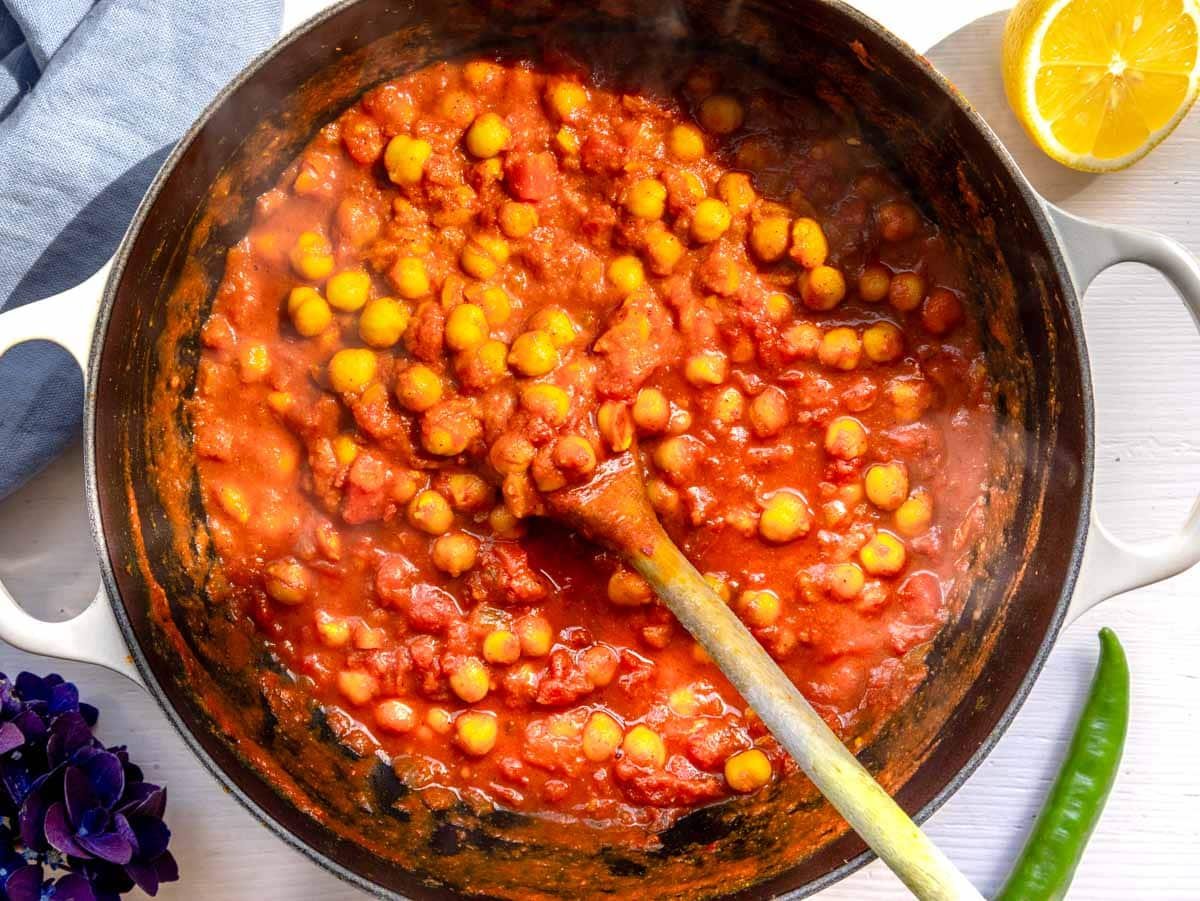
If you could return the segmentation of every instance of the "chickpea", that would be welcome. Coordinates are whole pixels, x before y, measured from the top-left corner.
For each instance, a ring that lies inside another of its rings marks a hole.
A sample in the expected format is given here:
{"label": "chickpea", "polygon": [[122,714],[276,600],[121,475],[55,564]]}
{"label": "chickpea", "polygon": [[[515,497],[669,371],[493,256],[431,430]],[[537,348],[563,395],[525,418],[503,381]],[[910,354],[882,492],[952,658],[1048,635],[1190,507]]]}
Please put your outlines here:
{"label": "chickpea", "polygon": [[759,749],[753,748],[732,755],[726,760],[724,771],[726,781],[730,788],[741,793],[748,793],[756,791],[768,784],[772,775],[772,768],[768,757]]}
{"label": "chickpea", "polygon": [[909,484],[905,466],[901,463],[895,462],[883,464],[874,464],[868,468],[864,480],[865,493],[870,502],[882,510],[891,511],[897,510],[906,499],[909,489]]}
{"label": "chickpea", "polygon": [[331,442],[335,457],[341,466],[348,466],[354,462],[360,451],[359,445],[350,434],[342,434],[335,437]]}
{"label": "chickpea", "polygon": [[678,492],[661,479],[654,478],[649,480],[646,487],[648,497],[653,508],[660,517],[677,515],[682,510],[682,502]]}
{"label": "chickpea", "polygon": [[634,424],[628,406],[615,401],[607,401],[602,403],[597,412],[597,426],[602,438],[613,451],[619,453],[627,450],[631,447],[634,435]]}
{"label": "chickpea", "polygon": [[404,734],[412,731],[417,726],[417,718],[416,713],[410,705],[395,699],[379,702],[374,709],[374,716],[377,726],[387,733]]}
{"label": "chickpea", "polygon": [[490,711],[476,710],[466,710],[454,720],[456,742],[463,751],[472,756],[481,757],[489,753],[495,746],[498,736],[498,721],[496,715]]}
{"label": "chickpea", "polygon": [[494,507],[488,515],[488,524],[492,531],[497,537],[506,538],[520,538],[524,533],[524,526],[520,521],[503,503]]}
{"label": "chickpea", "polygon": [[660,276],[670,275],[686,251],[682,243],[673,233],[661,226],[647,233],[645,251],[650,270],[654,274]]}
{"label": "chickpea", "polygon": [[233,486],[226,485],[221,487],[217,493],[218,502],[224,511],[239,523],[246,524],[249,520],[251,515],[250,506],[242,491]]}
{"label": "chickpea", "polygon": [[830,311],[841,303],[845,296],[846,289],[844,276],[840,271],[830,266],[821,265],[811,270],[803,271],[796,282],[803,303],[811,309],[818,311]]}
{"label": "chickpea", "polygon": [[779,620],[782,610],[780,599],[773,591],[765,590],[747,590],[738,595],[734,605],[741,618],[752,628],[766,628],[773,625]]}
{"label": "chickpea", "polygon": [[859,295],[864,302],[876,303],[885,299],[888,295],[892,277],[890,270],[881,265],[873,264],[866,266],[859,278]]}
{"label": "chickpea", "polygon": [[384,156],[385,168],[389,178],[394,183],[400,185],[416,185],[423,179],[425,165],[432,154],[432,145],[427,141],[403,135],[398,135],[391,139],[386,148]]}
{"label": "chickpea", "polygon": [[596,711],[591,714],[584,727],[582,738],[582,750],[586,759],[594,763],[601,763],[611,758],[621,744],[624,735],[621,727],[613,717],[601,711]]}
{"label": "chickpea", "polygon": [[479,541],[469,534],[460,532],[441,535],[434,541],[431,553],[431,560],[437,568],[453,577],[458,576],[474,567],[477,560]]}
{"label": "chickpea", "polygon": [[699,119],[702,126],[711,133],[721,135],[728,135],[741,127],[744,121],[744,110],[741,103],[734,97],[722,94],[715,94],[708,97],[700,104]]}
{"label": "chickpea", "polygon": [[885,390],[886,395],[893,405],[894,414],[897,420],[903,422],[914,422],[920,418],[928,404],[928,397],[922,382],[911,380],[895,380],[890,382]]}
{"label": "chickpea", "polygon": [[508,358],[508,364],[520,374],[530,377],[539,377],[552,371],[559,363],[558,352],[549,333],[538,328],[519,335],[513,343]]}
{"label": "chickpea", "polygon": [[728,375],[728,360],[725,355],[717,351],[707,351],[691,355],[685,363],[685,377],[690,384],[699,387],[718,385],[724,382]]}
{"label": "chickpea", "polygon": [[897,575],[903,570],[906,560],[906,550],[904,544],[895,536],[888,532],[879,531],[860,549],[859,556],[863,567],[871,576],[889,577]]}
{"label": "chickpea", "polygon": [[897,242],[907,240],[915,234],[920,224],[919,215],[912,205],[903,201],[889,201],[879,206],[876,212],[876,218],[879,229],[880,235],[886,242]]}
{"label": "chickpea", "polygon": [[504,76],[504,69],[496,63],[490,60],[473,60],[464,64],[463,71],[464,82],[475,91],[480,92],[487,88],[495,86]]}
{"label": "chickpea", "polygon": [[647,768],[661,769],[666,763],[666,749],[663,740],[655,731],[644,725],[638,724],[624,736],[621,747],[623,754],[633,763],[639,766]]}
{"label": "chickpea", "polygon": [[749,407],[749,421],[754,434],[760,438],[768,438],[779,434],[788,423],[790,417],[788,408],[787,397],[779,387],[771,386],[754,398]]}
{"label": "chickpea", "polygon": [[867,436],[865,428],[854,417],[840,416],[829,422],[824,439],[824,448],[829,455],[842,460],[851,460],[863,456],[867,449]]}
{"label": "chickpea", "polygon": [[421,434],[422,446],[428,453],[438,456],[453,456],[464,452],[481,430],[480,422],[469,410],[449,403],[434,407],[426,412],[421,421]]}
{"label": "chickpea", "polygon": [[687,480],[694,468],[699,452],[698,441],[688,436],[675,436],[663,440],[654,451],[653,460],[656,467],[672,482],[680,484]]}
{"label": "chickpea", "polygon": [[626,195],[624,204],[629,213],[640,219],[647,220],[660,220],[664,215],[667,196],[667,188],[662,182],[655,178],[643,178],[634,183],[629,189]]}
{"label": "chickpea", "polygon": [[828,242],[821,226],[816,220],[806,217],[800,217],[793,222],[791,228],[791,247],[789,253],[792,259],[805,268],[811,270],[824,265],[828,255]]}
{"label": "chickpea", "polygon": [[882,321],[872,325],[865,330],[862,337],[862,345],[868,359],[877,363],[885,363],[892,362],[900,358],[903,353],[903,334],[897,326],[890,322]]}
{"label": "chickpea", "polygon": [[266,569],[265,588],[267,594],[274,600],[284,605],[293,606],[303,603],[307,598],[311,589],[311,579],[307,569],[293,557],[272,562]]}
{"label": "chickpea", "polygon": [[530,613],[519,617],[513,626],[520,641],[522,654],[528,657],[536,658],[546,656],[552,648],[554,635],[551,625],[545,617],[536,613]]}
{"label": "chickpea", "polygon": [[[301,335],[307,338],[315,337],[325,331],[334,320],[334,312],[320,295],[308,288],[313,294],[306,294],[294,307],[292,311],[292,327]],[[301,289],[297,288],[292,292],[293,296]]]}
{"label": "chickpea", "polygon": [[918,493],[904,501],[896,510],[894,518],[896,530],[906,537],[914,537],[927,531],[932,521],[932,499],[928,493]]}
{"label": "chickpea", "polygon": [[330,242],[322,235],[313,231],[305,231],[299,235],[290,253],[290,260],[293,267],[300,276],[310,281],[317,281],[327,278],[331,273],[335,263]]}
{"label": "chickpea", "polygon": [[454,510],[473,512],[486,508],[493,502],[494,494],[492,487],[475,473],[450,473],[446,478],[443,492],[446,496]]}
{"label": "chickpea", "polygon": [[583,652],[579,661],[582,670],[590,683],[596,687],[604,687],[610,684],[616,676],[620,661],[616,652],[611,648],[605,645],[594,645]]}
{"label": "chickpea", "polygon": [[745,410],[745,397],[736,387],[728,386],[720,392],[714,402],[712,412],[712,417],[715,422],[728,427],[737,423],[743,417]]}
{"label": "chickpea", "polygon": [[376,677],[366,672],[354,670],[348,670],[337,673],[337,686],[341,695],[354,706],[362,706],[370,702],[378,694],[379,686]]}
{"label": "chickpea", "polygon": [[923,327],[932,334],[939,336],[949,333],[962,321],[963,315],[962,305],[956,294],[946,288],[935,288],[929,294],[922,307],[921,316]]}
{"label": "chickpea", "polygon": [[468,130],[464,138],[466,148],[471,155],[481,159],[494,157],[506,148],[511,139],[511,131],[500,116],[489,111],[477,117]]}
{"label": "chickpea", "polygon": [[431,535],[442,535],[452,527],[454,514],[447,500],[436,491],[426,489],[418,493],[410,500],[407,510],[408,521],[413,527]]}
{"label": "chickpea", "polygon": [[863,589],[865,582],[864,574],[858,565],[849,562],[835,564],[831,567],[827,576],[829,590],[837,598],[844,601],[850,601],[857,597]]}
{"label": "chickpea", "polygon": [[579,435],[568,435],[558,439],[555,443],[553,453],[553,462],[560,472],[571,482],[578,482],[587,479],[594,471],[598,462],[595,450],[590,441]]}
{"label": "chickpea", "polygon": [[783,335],[783,345],[785,353],[792,358],[799,358],[809,360],[816,358],[823,338],[823,333],[820,328],[808,322],[798,322],[786,330]]}
{"label": "chickpea", "polygon": [[588,92],[582,85],[568,81],[557,81],[549,86],[547,93],[547,100],[551,109],[560,120],[567,121],[573,120],[588,104]]}
{"label": "chickpea", "polygon": [[366,272],[359,270],[346,270],[333,275],[326,284],[326,296],[331,307],[343,312],[354,312],[360,309],[368,300],[371,284],[370,277]]}
{"label": "chickpea", "polygon": [[405,504],[413,498],[424,482],[424,476],[416,470],[402,469],[396,473],[391,490],[391,497],[398,503]]}
{"label": "chickpea", "polygon": [[447,316],[444,333],[445,344],[451,349],[458,351],[469,351],[481,346],[489,337],[489,329],[485,312],[478,306],[471,303],[463,303],[454,307]]}
{"label": "chickpea", "polygon": [[293,317],[298,309],[306,302],[315,299],[324,301],[324,299],[318,290],[308,285],[300,285],[290,290],[287,300],[286,307],[288,315]]}
{"label": "chickpea", "polygon": [[718,197],[723,200],[734,214],[740,214],[749,210],[757,198],[750,176],[740,172],[727,172],[720,177],[716,186],[716,192]]}
{"label": "chickpea", "polygon": [[433,733],[440,735],[445,735],[452,729],[453,725],[452,717],[449,711],[440,707],[433,707],[428,710],[425,717],[425,723]]}
{"label": "chickpea", "polygon": [[487,323],[492,329],[503,325],[510,319],[512,312],[512,304],[509,296],[504,289],[493,286],[488,286],[479,291],[472,297],[472,301],[484,311]]}
{"label": "chickpea", "polygon": [[449,676],[449,683],[452,691],[462,700],[467,703],[474,703],[480,701],[489,693],[489,674],[486,666],[479,658],[471,656],[464,659],[461,663]]}
{"label": "chickpea", "polygon": [[509,665],[516,662],[520,658],[521,646],[519,637],[512,631],[500,629],[488,633],[483,640],[482,651],[485,660],[490,663],[502,665]]}
{"label": "chickpea", "polygon": [[357,394],[364,390],[374,379],[377,369],[377,358],[372,350],[349,348],[338,351],[331,359],[328,365],[328,374],[331,385],[335,391],[341,394]]}
{"label": "chickpea", "polygon": [[556,385],[539,383],[526,386],[521,393],[521,404],[523,408],[552,426],[559,426],[566,422],[570,412],[570,398],[566,391]]}
{"label": "chickpea", "polygon": [[427,296],[431,290],[431,285],[427,270],[423,261],[416,257],[402,257],[394,265],[390,271],[390,277],[398,293],[405,299],[414,300]]}
{"label": "chickpea", "polygon": [[535,449],[532,443],[523,435],[511,432],[502,434],[492,445],[489,451],[489,462],[496,471],[505,475],[521,473],[528,469],[535,455]]}
{"label": "chickpea", "polygon": [[653,388],[641,388],[637,394],[632,412],[634,422],[642,432],[653,434],[660,433],[667,428],[671,413],[670,404],[666,397],[660,390]]}
{"label": "chickpea", "polygon": [[415,363],[403,370],[397,378],[396,395],[401,405],[412,412],[422,412],[432,407],[442,399],[444,387],[441,377],[429,367],[423,364]]}
{"label": "chickpea", "polygon": [[705,143],[703,133],[693,125],[687,124],[680,124],[673,127],[668,134],[667,143],[668,152],[676,160],[683,163],[691,163],[700,160],[705,154]]}
{"label": "chickpea", "polygon": [[506,240],[499,236],[486,234],[477,234],[464,246],[460,254],[459,262],[462,269],[470,275],[481,280],[493,278],[509,258],[511,252]]}
{"label": "chickpea", "polygon": [[547,333],[555,347],[560,349],[570,346],[576,338],[576,327],[568,313],[558,307],[543,307],[536,312],[529,322],[530,329],[543,331]]}
{"label": "chickpea", "polygon": [[346,647],[350,640],[350,624],[344,619],[330,616],[322,611],[318,611],[315,626],[318,638],[325,647],[334,648]]}
{"label": "chickpea", "polygon": [[758,530],[760,535],[769,542],[780,544],[789,542],[807,535],[812,526],[812,516],[805,499],[800,495],[791,491],[785,490],[776,492],[767,499],[759,519]]}
{"label": "chickpea", "polygon": [[857,367],[861,359],[862,343],[856,331],[847,327],[840,327],[831,330],[824,335],[818,350],[818,357],[821,363],[828,367],[849,372]]}
{"label": "chickpea", "polygon": [[753,226],[750,233],[750,247],[755,256],[763,262],[773,262],[782,258],[787,251],[789,239],[789,222],[785,216],[771,216],[762,219]]}
{"label": "chickpea", "polygon": [[609,601],[619,607],[633,607],[646,605],[651,603],[655,597],[650,585],[643,577],[634,571],[622,568],[614,571],[608,582],[607,593]]}
{"label": "chickpea", "polygon": [[451,90],[441,95],[438,104],[438,111],[441,116],[459,128],[465,128],[475,117],[476,107],[474,99],[468,93],[458,90]]}
{"label": "chickpea", "polygon": [[729,228],[732,222],[732,217],[728,206],[722,201],[711,198],[705,198],[698,203],[693,214],[690,227],[690,234],[693,240],[699,243],[711,243],[721,237]]}
{"label": "chickpea", "polygon": [[616,258],[610,263],[607,272],[608,279],[614,286],[621,297],[629,296],[639,289],[645,283],[645,276],[642,262],[636,257],[631,255],[624,255]]}
{"label": "chickpea", "polygon": [[463,351],[455,363],[463,386],[469,389],[478,389],[493,385],[507,374],[507,357],[509,349],[502,341],[490,339],[472,351]]}
{"label": "chickpea", "polygon": [[359,320],[358,327],[360,338],[370,347],[382,349],[391,347],[398,343],[408,326],[411,316],[407,307],[393,298],[384,297],[370,300],[364,308]]}
{"label": "chickpea", "polygon": [[504,235],[513,239],[525,237],[539,225],[539,216],[536,208],[533,204],[510,201],[502,205],[499,212],[499,226]]}
{"label": "chickpea", "polygon": [[768,295],[765,304],[765,310],[767,318],[776,325],[781,325],[789,321],[793,313],[792,300],[785,294],[776,292]]}
{"label": "chickpea", "polygon": [[895,309],[902,312],[908,312],[916,309],[921,305],[926,293],[926,283],[924,278],[915,272],[902,272],[894,275],[889,285],[888,300]]}

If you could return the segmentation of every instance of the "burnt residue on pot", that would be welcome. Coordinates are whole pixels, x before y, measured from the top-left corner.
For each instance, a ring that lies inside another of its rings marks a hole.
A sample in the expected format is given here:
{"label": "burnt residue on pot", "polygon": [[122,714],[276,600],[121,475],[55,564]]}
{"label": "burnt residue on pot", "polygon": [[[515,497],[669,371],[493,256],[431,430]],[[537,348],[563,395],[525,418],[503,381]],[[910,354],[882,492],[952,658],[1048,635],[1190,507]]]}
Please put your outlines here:
{"label": "burnt residue on pot", "polygon": [[[976,308],[988,325],[990,367],[1000,388],[993,496],[980,511],[980,537],[971,560],[976,586],[918,665],[928,672],[903,712],[864,736],[861,757],[911,811],[934,800],[992,736],[1053,632],[1077,548],[1090,471],[1088,391],[1077,313],[1031,196],[1004,166],[1003,155],[955,97],[926,68],[851,12],[825,2],[664,4],[605,2],[602,11],[560,11],[559,5],[420,1],[398,8],[356,3],[317,24],[233,89],[182,147],[136,224],[137,238],[125,249],[99,360],[94,431],[95,489],[109,556],[108,578],[122,599],[127,632],[162,704],[242,799],[321,860],[373,888],[418,897],[471,895],[535,898],[610,894],[683,898],[730,894],[745,898],[820,886],[864,848],[804,778],[793,778],[765,795],[695,812],[659,835],[563,827],[508,813],[474,809],[458,798],[410,791],[346,717],[314,709],[288,673],[269,665],[241,623],[213,615],[212,600],[226,589],[203,524],[191,454],[187,403],[198,363],[198,328],[222,271],[225,251],[245,230],[252,202],[319,127],[374,83],[440,58],[501,46],[518,51],[554,36],[624,41],[651,63],[718,49],[740,65],[761,66],[780,82],[804,85],[846,106],[954,242],[965,268],[976,275]],[[1052,482],[1068,462],[1075,478]]]}

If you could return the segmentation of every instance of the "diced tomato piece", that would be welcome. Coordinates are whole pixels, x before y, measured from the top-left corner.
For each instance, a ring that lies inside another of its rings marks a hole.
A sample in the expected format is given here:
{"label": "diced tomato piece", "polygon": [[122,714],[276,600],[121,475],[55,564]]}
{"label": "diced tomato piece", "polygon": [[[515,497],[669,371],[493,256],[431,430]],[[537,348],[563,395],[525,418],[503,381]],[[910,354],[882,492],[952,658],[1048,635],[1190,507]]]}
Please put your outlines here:
{"label": "diced tomato piece", "polygon": [[557,161],[550,151],[514,157],[507,163],[505,173],[506,183],[510,191],[517,199],[525,201],[538,201],[548,198],[556,191]]}

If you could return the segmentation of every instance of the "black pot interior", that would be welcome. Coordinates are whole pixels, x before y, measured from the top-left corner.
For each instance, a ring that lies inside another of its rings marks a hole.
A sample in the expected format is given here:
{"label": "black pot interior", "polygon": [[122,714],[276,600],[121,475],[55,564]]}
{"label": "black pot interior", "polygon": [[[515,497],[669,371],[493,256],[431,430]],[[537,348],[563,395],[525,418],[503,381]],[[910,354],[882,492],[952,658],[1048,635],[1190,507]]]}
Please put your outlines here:
{"label": "black pot interior", "polygon": [[[182,143],[144,205],[124,247],[93,360],[94,409],[89,421],[93,498],[107,556],[106,577],[151,688],[220,777],[267,820],[324,863],[370,887],[418,898],[470,893],[503,896],[761,896],[816,889],[849,870],[865,848],[802,778],[791,779],[768,798],[700,810],[642,847],[578,827],[552,840],[516,815],[457,808],[432,812],[413,800],[378,761],[337,745],[327,726],[301,702],[268,701],[245,673],[209,665],[202,642],[238,640],[235,631],[214,635],[201,613],[213,562],[200,527],[182,534],[171,522],[201,515],[194,477],[187,465],[188,425],[184,404],[195,375],[198,326],[222,272],[225,250],[246,228],[251,205],[317,128],[374,83],[437,59],[500,46],[533,46],[564,33],[614,37],[634,48],[629,68],[718,48],[744,65],[765,66],[783,84],[825,85],[850,104],[932,216],[956,241],[978,289],[974,301],[985,324],[1001,419],[989,535],[977,550],[975,587],[928,654],[929,676],[906,707],[860,755],[911,812],[940,801],[1012,714],[1054,635],[1077,560],[1090,481],[1090,395],[1075,303],[1028,190],[1008,170],[993,139],[927,67],[843,7],[824,2],[670,3],[608,2],[599,10],[560,10],[557,4],[418,0],[398,4],[359,0],[300,33],[241,79]],[[317,752],[298,738],[324,737]]]}

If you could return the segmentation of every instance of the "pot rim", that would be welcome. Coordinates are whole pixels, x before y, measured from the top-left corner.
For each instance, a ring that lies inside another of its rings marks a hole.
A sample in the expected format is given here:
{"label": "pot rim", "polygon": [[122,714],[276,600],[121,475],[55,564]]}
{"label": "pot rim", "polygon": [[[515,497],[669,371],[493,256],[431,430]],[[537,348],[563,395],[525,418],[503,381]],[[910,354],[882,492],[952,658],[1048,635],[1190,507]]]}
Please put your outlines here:
{"label": "pot rim", "polygon": [[[253,59],[213,97],[168,154],[139,204],[113,258],[113,263],[98,309],[89,352],[83,427],[85,493],[89,522],[100,565],[102,585],[132,659],[151,697],[196,759],[241,806],[288,845],[325,870],[376,897],[400,899],[406,897],[347,868],[299,837],[269,814],[215,762],[166,696],[151,668],[124,607],[114,573],[100,513],[95,443],[97,378],[116,296],[134,241],[157,202],[164,185],[181,158],[216,113],[234,93],[301,38],[354,5],[371,0],[340,0],[290,31]],[[1094,395],[1078,293],[1069,272],[1062,243],[1052,225],[1041,198],[992,129],[939,70],[929,60],[887,28],[842,0],[810,0],[869,32],[924,73],[980,133],[1028,207],[1062,289],[1071,329],[1071,345],[1080,361],[1081,397],[1084,430],[1081,466],[1081,497],[1069,565],[1055,609],[1035,656],[993,729],[961,768],[912,817],[917,824],[923,824],[966,782],[1000,741],[1025,702],[1052,649],[1063,624],[1081,566],[1093,501],[1094,443]],[[779,896],[788,899],[806,898],[836,883],[877,859],[873,851],[868,848],[808,883]]]}

